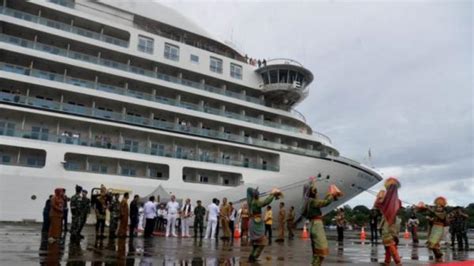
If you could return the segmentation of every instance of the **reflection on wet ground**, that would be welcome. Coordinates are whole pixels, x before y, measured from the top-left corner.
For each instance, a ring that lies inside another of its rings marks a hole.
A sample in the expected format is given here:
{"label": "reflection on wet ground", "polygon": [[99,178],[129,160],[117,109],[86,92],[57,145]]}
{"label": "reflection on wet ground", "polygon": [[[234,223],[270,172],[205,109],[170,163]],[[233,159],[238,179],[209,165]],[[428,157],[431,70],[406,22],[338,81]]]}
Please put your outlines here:
{"label": "reflection on wet ground", "polygon": [[[248,265],[247,258],[251,249],[247,242],[239,239],[234,241],[196,240],[192,238],[172,238],[156,237],[152,239],[144,239],[140,237],[131,239],[96,239],[92,227],[86,227],[84,231],[85,239],[80,243],[71,243],[68,237],[60,243],[48,244],[46,237],[42,237],[40,233],[40,225],[0,224],[0,251],[1,265],[146,265]],[[334,239],[333,232],[329,232],[330,254],[325,261],[326,265],[337,264],[377,265],[383,262],[384,250],[381,244],[373,246],[367,241],[361,242],[354,233],[348,232],[348,239],[340,246]],[[271,245],[266,247],[257,265],[309,265],[311,260],[310,240],[295,239],[281,244],[275,242]],[[425,265],[433,261],[432,256],[424,246],[412,246],[411,241],[402,239],[399,246],[400,254],[405,265]],[[456,251],[446,247],[442,250],[445,254],[445,261],[465,260],[474,260],[474,251]]]}

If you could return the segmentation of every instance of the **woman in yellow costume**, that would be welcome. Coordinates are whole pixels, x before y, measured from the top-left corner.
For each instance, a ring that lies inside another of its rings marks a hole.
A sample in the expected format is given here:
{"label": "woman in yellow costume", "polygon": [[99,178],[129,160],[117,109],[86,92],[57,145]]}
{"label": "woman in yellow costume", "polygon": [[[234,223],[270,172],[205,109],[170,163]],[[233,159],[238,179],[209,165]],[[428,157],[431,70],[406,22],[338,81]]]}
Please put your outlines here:
{"label": "woman in yellow costume", "polygon": [[442,261],[443,254],[440,249],[440,242],[443,236],[444,231],[444,227],[447,223],[447,213],[446,208],[447,202],[446,198],[439,196],[434,201],[435,206],[428,206],[421,202],[416,206],[415,206],[418,211],[427,213],[432,218],[433,224],[429,235],[427,244],[429,249],[433,251],[436,261]]}
{"label": "woman in yellow costume", "polygon": [[312,265],[321,265],[323,260],[329,253],[328,242],[325,234],[321,208],[326,207],[343,195],[335,185],[331,185],[327,194],[324,199],[317,199],[317,193],[316,180],[312,179],[304,188],[304,197],[305,201],[302,212],[302,216],[310,220],[310,229],[309,227],[312,248],[313,254]]}
{"label": "woman in yellow costume", "polygon": [[263,200],[260,199],[260,194],[258,190],[259,189],[249,188],[247,190],[247,201],[249,210],[250,218],[249,231],[249,235],[253,249],[249,257],[249,262],[256,262],[263,250],[268,241],[265,235],[265,230],[264,223],[262,217],[262,208],[268,205],[275,199],[279,199],[282,195],[281,191],[277,189],[273,189],[271,193]]}

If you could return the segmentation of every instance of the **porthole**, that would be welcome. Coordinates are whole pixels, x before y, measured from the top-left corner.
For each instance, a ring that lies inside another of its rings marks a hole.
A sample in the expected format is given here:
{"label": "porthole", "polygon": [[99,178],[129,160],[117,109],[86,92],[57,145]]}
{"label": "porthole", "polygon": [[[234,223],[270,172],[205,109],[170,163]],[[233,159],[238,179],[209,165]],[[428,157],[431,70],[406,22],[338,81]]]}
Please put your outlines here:
{"label": "porthole", "polygon": [[36,195],[32,195],[31,198],[31,200],[36,200],[37,196],[36,198]]}

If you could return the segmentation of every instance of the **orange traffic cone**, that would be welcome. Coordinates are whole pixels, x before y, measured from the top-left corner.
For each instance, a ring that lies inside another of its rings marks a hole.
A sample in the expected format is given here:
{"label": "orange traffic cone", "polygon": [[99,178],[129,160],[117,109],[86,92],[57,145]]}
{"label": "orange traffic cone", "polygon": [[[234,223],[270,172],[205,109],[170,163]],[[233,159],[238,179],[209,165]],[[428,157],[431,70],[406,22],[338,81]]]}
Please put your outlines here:
{"label": "orange traffic cone", "polygon": [[360,240],[365,240],[366,238],[366,233],[363,226],[362,228],[361,226]]}
{"label": "orange traffic cone", "polygon": [[234,231],[234,239],[239,239],[240,237],[240,233],[239,226],[237,226]]}
{"label": "orange traffic cone", "polygon": [[410,234],[407,229],[406,227],[404,234],[404,239],[409,239],[410,238]]}
{"label": "orange traffic cone", "polygon": [[303,229],[303,231],[301,237],[303,239],[307,239],[309,236],[308,230],[307,229],[306,224],[305,222]]}

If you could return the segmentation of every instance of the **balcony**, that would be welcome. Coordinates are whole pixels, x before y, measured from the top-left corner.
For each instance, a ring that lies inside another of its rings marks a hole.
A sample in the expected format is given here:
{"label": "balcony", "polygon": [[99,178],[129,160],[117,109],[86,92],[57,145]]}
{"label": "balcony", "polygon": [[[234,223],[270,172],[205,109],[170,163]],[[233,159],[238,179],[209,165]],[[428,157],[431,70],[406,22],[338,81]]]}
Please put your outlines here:
{"label": "balcony", "polygon": [[120,113],[101,110],[95,108],[83,107],[55,101],[46,100],[3,92],[0,92],[0,103],[8,103],[22,106],[31,107],[31,106],[42,109],[59,111],[70,114],[95,118],[145,127],[181,133],[188,135],[192,135],[209,138],[238,143],[277,150],[296,154],[300,154],[315,157],[321,157],[321,151],[307,149],[259,139],[252,139],[244,136],[213,130],[190,126],[189,125],[183,126],[176,123],[156,120],[143,117],[138,117]]}
{"label": "balcony", "polygon": [[0,14],[6,15],[20,19],[39,24],[60,30],[67,32],[72,33],[111,44],[127,48],[129,45],[128,41],[126,41],[110,36],[78,27],[73,26],[64,23],[41,17],[24,12],[9,8],[4,7],[0,7]]}
{"label": "balcony", "polygon": [[[123,87],[119,87],[108,85],[71,77],[65,77],[73,82],[67,82],[70,84],[109,92],[162,103],[217,115],[262,125],[294,132],[302,132],[303,128],[294,127],[281,124],[239,114],[221,110],[217,108],[205,107],[192,103],[178,102],[174,99],[157,96],[147,93],[136,91],[132,89],[125,90]],[[155,77],[164,80],[172,82],[180,79],[174,77],[135,67],[110,60],[104,59],[97,57],[52,46],[4,34],[0,34],[0,41],[3,42],[49,53],[99,65],[109,67],[150,77]],[[53,74],[42,70],[43,75],[38,77],[50,79],[55,76],[54,80],[60,82],[64,81],[64,75]],[[181,84],[182,82],[173,82]],[[303,118],[299,117],[300,121]]]}
{"label": "balcony", "polygon": [[[114,67],[121,70],[130,72],[175,83],[218,94],[242,100],[261,105],[265,105],[265,101],[259,98],[254,97],[234,92],[217,87],[185,79],[179,78],[156,72],[136,67],[132,67],[126,64],[115,62],[111,60],[104,60],[109,63],[109,65],[103,64],[105,61],[96,58],[86,61],[93,63]],[[74,30],[75,27],[62,23],[43,18],[13,9],[0,7],[0,13],[6,15],[36,23],[48,26],[48,24],[44,21],[51,21],[50,24],[53,23],[60,25],[59,29],[69,32],[76,33],[80,35],[85,35],[76,32],[79,30]],[[102,40],[107,42],[111,38],[115,38],[109,36],[105,39],[102,35],[97,36],[98,33],[90,32],[86,37]],[[64,51],[68,51],[63,49],[62,53],[58,53],[58,55],[64,55]],[[78,58],[73,58],[81,60],[85,58],[81,56]],[[88,30],[80,29],[80,32]],[[125,47],[128,47],[128,41]],[[88,55],[86,56],[88,57],[95,58]],[[54,26],[50,27],[58,28]]]}
{"label": "balcony", "polygon": [[16,129],[9,131],[7,135],[6,132],[0,131],[0,135],[12,137],[31,139],[64,144],[69,145],[84,146],[105,149],[127,152],[131,152],[155,156],[162,156],[172,158],[219,164],[263,170],[274,171],[279,171],[278,165],[266,164],[259,164],[250,162],[226,159],[222,159],[200,155],[193,155],[169,149],[165,152],[162,153],[158,152],[144,142],[134,146],[131,148],[129,144],[118,142],[110,141],[105,145],[97,142],[96,139],[90,138],[67,136],[63,134],[59,135],[50,133],[38,133],[26,130],[18,130]]}

